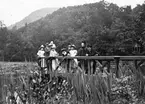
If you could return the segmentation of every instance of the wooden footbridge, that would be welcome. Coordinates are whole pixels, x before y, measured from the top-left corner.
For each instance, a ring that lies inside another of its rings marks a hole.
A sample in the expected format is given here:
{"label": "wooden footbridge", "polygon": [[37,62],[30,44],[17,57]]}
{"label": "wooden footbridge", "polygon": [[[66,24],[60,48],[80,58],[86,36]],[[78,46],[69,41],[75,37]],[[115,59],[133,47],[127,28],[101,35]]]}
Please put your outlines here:
{"label": "wooden footbridge", "polygon": [[[83,66],[81,67],[83,71],[84,69],[85,71],[84,67],[85,69],[85,64],[87,64],[88,72],[88,74],[93,74],[94,67],[90,64],[93,62],[94,63],[98,63],[98,61],[102,68],[103,67],[107,67],[107,71],[110,72],[112,67],[110,66],[115,66],[116,70],[116,75],[117,73],[117,71],[119,67],[117,66],[119,66],[119,62],[121,62],[125,61],[125,62],[129,61],[133,61],[134,64],[137,69],[141,64],[143,64],[145,61],[145,56],[79,56],[71,57],[67,56],[63,57],[61,56],[57,56],[59,57],[44,57],[40,58],[46,60],[48,69],[53,69],[52,68],[52,61],[56,59],[60,60],[60,62],[58,66],[57,67],[57,68],[65,61],[66,68],[68,73],[71,71],[71,60],[72,60],[76,59],[80,61],[80,66]],[[82,62],[85,61],[86,61],[86,63]],[[53,70],[49,70],[51,71]]]}

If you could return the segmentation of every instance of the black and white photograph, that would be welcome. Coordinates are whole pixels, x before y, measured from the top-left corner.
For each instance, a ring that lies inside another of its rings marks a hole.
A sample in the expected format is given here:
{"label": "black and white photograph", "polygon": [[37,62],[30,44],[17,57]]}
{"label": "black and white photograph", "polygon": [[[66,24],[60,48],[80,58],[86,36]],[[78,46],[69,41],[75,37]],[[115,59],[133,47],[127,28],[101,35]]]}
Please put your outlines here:
{"label": "black and white photograph", "polygon": [[145,0],[0,0],[0,104],[145,104]]}

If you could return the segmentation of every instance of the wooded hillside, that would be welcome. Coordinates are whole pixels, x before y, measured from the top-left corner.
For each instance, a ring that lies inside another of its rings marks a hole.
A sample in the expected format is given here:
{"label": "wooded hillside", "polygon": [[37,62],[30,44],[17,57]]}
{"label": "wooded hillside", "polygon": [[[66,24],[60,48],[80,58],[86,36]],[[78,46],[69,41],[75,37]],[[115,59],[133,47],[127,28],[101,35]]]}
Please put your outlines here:
{"label": "wooded hillside", "polygon": [[8,30],[5,28],[0,29],[0,39],[1,47],[0,45],[1,60],[10,61],[14,61],[35,60],[35,56],[38,48],[41,44],[44,44],[53,40],[57,47],[58,53],[62,47],[67,47],[67,45],[71,43],[75,44],[78,49],[80,46],[80,42],[83,40],[87,41],[87,43],[92,45],[94,49],[98,51],[102,55],[114,55],[118,54],[131,55],[133,54],[132,49],[137,42],[141,47],[141,53],[143,50],[144,45],[143,43],[145,39],[145,29],[144,31],[145,23],[145,4],[139,5],[132,9],[130,6],[120,7],[115,4],[110,3],[102,1],[96,3],[77,6],[64,8],[61,8],[49,15],[44,18],[37,21],[29,24],[17,30]]}

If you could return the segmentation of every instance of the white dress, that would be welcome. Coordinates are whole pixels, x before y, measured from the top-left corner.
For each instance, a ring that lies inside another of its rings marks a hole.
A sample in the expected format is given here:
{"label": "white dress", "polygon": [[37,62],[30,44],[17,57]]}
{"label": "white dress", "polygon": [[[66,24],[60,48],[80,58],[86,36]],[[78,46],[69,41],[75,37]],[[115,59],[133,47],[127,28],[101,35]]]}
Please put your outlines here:
{"label": "white dress", "polygon": [[45,57],[44,53],[45,55],[45,51],[44,50],[40,50],[37,52],[37,56],[41,58],[42,58],[41,61],[41,66],[42,68],[46,67],[46,62],[44,58],[41,57]]}
{"label": "white dress", "polygon": [[[52,69],[53,71],[57,69],[56,68],[58,64],[58,59],[54,59],[53,61],[52,59]],[[58,52],[57,54],[56,50],[51,50],[50,53],[50,57],[53,57],[58,56]]]}
{"label": "white dress", "polygon": [[70,50],[69,52],[69,56],[72,57],[76,56],[77,54],[77,50]]}
{"label": "white dress", "polygon": [[39,50],[37,53],[38,57],[44,57],[45,51],[43,50]]}
{"label": "white dress", "polygon": [[[71,57],[75,57],[77,54],[77,50],[70,50],[69,53],[70,58]],[[77,66],[78,62],[77,59],[74,59],[74,60]]]}

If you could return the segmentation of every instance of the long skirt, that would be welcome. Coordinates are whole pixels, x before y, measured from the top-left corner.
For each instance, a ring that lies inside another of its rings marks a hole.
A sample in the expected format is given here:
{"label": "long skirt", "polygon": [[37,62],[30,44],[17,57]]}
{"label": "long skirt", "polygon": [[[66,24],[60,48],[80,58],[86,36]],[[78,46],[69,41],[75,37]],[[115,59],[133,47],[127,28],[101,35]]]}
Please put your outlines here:
{"label": "long skirt", "polygon": [[46,61],[43,57],[41,60],[41,68],[43,68],[47,67],[46,62]]}
{"label": "long skirt", "polygon": [[53,59],[55,60],[52,60],[52,71],[56,70],[57,66],[58,68],[58,64],[59,64],[57,59]]}

